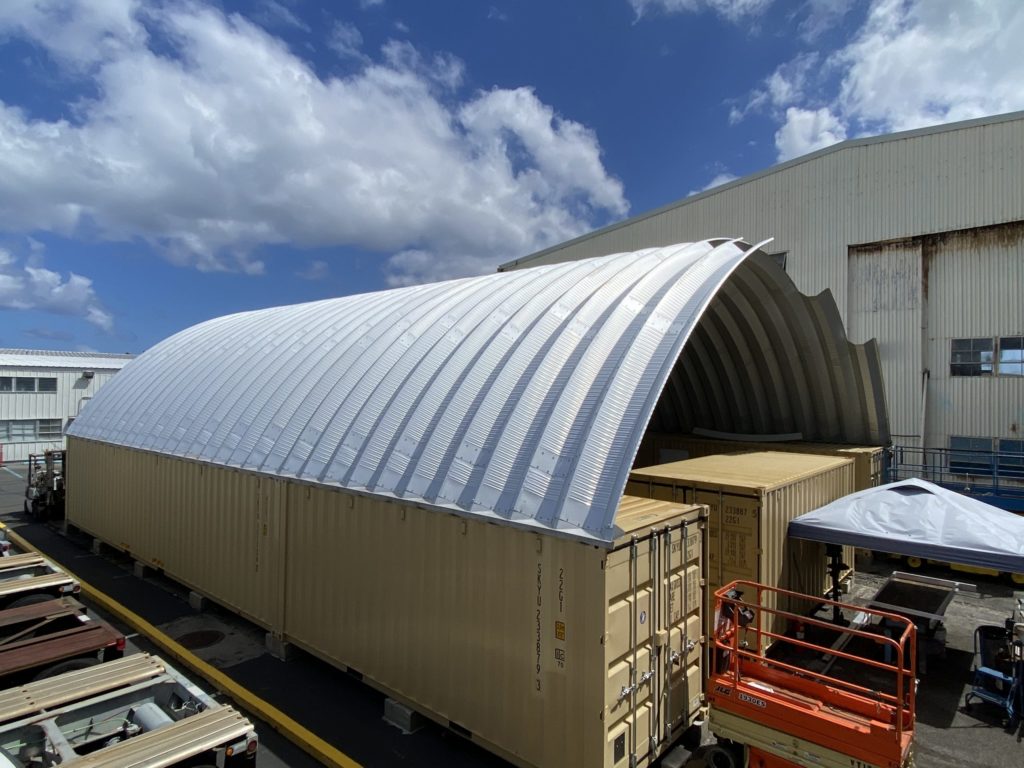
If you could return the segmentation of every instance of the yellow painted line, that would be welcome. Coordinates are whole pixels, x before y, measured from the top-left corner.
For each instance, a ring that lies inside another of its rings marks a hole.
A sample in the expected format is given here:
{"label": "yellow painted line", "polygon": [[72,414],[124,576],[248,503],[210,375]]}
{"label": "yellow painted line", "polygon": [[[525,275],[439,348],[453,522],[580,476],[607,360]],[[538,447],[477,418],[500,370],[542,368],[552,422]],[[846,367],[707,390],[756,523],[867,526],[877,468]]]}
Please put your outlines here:
{"label": "yellow painted line", "polygon": [[[191,670],[228,695],[245,709],[262,719],[308,754],[326,765],[336,768],[362,768],[359,764],[287,715],[208,663],[196,656],[183,646],[165,634],[161,630],[105,594],[73,575],[63,564],[57,563],[65,572],[79,583],[83,594],[96,603],[105,611],[115,616],[151,641],[165,653]],[[38,551],[34,546],[1,522],[0,527],[5,528],[8,539],[24,551]]]}

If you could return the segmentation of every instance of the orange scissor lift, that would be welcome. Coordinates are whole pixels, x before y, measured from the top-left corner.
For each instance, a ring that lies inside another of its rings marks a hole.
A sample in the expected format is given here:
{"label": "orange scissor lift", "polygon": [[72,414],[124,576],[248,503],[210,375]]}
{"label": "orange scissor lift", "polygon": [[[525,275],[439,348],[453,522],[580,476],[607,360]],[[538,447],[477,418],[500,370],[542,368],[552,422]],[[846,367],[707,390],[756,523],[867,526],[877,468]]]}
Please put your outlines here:
{"label": "orange scissor lift", "polygon": [[[912,621],[900,615],[807,596],[746,581],[736,581],[716,591],[716,626],[710,650],[711,673],[708,680],[709,726],[721,742],[722,764],[737,763],[748,768],[907,768],[912,765],[916,686],[916,629]],[[830,606],[838,618],[841,608],[855,613],[845,626],[777,608],[801,605]]]}

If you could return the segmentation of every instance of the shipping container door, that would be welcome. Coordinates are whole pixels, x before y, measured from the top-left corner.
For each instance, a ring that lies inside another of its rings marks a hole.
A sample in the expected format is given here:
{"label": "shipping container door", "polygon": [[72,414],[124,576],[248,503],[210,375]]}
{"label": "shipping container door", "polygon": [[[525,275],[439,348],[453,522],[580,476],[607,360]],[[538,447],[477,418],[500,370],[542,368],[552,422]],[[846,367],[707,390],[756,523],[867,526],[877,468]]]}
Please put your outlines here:
{"label": "shipping container door", "polygon": [[703,629],[704,593],[701,577],[705,555],[704,523],[695,519],[683,524],[676,523],[639,539],[609,558],[609,586],[614,597],[609,607],[607,650],[609,658],[606,766],[613,768],[648,761],[692,722],[700,708],[703,689]]}
{"label": "shipping container door", "polygon": [[704,661],[703,657],[704,615],[706,608],[705,594],[702,578],[706,561],[706,526],[704,521],[691,521],[677,528],[670,528],[660,535],[664,566],[663,612],[659,612],[666,645],[660,655],[662,682],[660,689],[662,700],[660,725],[663,739],[694,720],[702,704]]}

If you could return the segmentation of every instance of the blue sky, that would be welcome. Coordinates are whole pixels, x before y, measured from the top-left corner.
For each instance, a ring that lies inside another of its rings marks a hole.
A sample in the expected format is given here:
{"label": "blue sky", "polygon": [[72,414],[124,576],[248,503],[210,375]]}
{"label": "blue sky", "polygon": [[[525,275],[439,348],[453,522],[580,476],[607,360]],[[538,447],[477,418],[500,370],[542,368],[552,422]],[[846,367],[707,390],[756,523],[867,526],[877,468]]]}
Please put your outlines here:
{"label": "blue sky", "polygon": [[[1024,109],[1023,4],[1016,0],[497,0],[405,0],[234,0],[217,3],[176,0],[2,0],[0,15],[0,346],[138,352],[190,324],[227,313],[490,271],[499,263],[847,138]],[[772,233],[711,233],[759,238]]]}

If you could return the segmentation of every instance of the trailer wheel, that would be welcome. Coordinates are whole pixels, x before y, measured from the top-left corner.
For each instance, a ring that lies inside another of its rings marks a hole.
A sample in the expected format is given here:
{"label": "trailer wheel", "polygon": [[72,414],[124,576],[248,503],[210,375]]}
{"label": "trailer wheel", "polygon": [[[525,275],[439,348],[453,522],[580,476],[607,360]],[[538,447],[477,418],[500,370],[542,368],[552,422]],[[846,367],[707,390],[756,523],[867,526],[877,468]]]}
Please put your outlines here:
{"label": "trailer wheel", "polygon": [[733,752],[719,745],[712,745],[705,750],[703,758],[708,768],[738,768],[738,764]]}
{"label": "trailer wheel", "polygon": [[28,606],[50,601],[55,599],[52,595],[37,593],[23,596],[4,606],[9,609]]}
{"label": "trailer wheel", "polygon": [[78,658],[58,663],[45,669],[33,678],[33,682],[57,676],[66,673],[86,669],[99,664],[99,660],[95,658]]}

